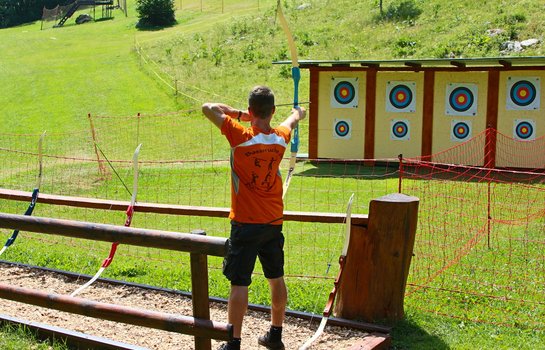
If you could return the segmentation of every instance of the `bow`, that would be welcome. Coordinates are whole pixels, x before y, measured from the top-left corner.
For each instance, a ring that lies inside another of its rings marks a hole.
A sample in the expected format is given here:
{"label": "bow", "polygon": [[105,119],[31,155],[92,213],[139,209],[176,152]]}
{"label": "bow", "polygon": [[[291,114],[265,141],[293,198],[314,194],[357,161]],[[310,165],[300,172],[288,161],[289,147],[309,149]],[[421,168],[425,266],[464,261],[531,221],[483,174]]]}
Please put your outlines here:
{"label": "bow", "polygon": [[[39,170],[37,182],[36,186],[33,190],[30,203],[27,209],[23,215],[31,216],[35,207],[38,198],[39,190],[41,186],[42,180],[42,172],[43,168],[42,155],[42,148],[43,140],[46,134],[45,130],[40,137],[38,144],[38,154]],[[14,230],[10,238],[9,237],[4,246],[0,251],[1,256],[8,248],[10,246],[14,243],[19,233],[19,230]]]}
{"label": "bow", "polygon": [[[299,107],[299,92],[300,71],[296,46],[291,32],[289,28],[288,23],[283,13],[280,0],[277,1],[277,14],[283,29],[287,37],[292,63],[292,77],[294,84],[294,94],[293,107]],[[291,153],[288,172],[283,188],[283,196],[284,198],[289,187],[296,163],[296,159],[299,146],[299,128],[297,125],[293,131],[293,135],[291,143]]]}
{"label": "bow", "polygon": [[304,343],[298,350],[305,350],[309,348],[312,343],[320,337],[324,330],[328,320],[331,315],[333,306],[346,261],[350,238],[351,218],[351,210],[354,197],[354,192],[348,202],[345,223],[345,239],[342,251],[339,260],[339,272],[334,282],[334,287],[330,293],[325,307],[323,312],[323,316],[319,326],[315,334]]}
{"label": "bow", "polygon": [[[134,152],[133,157],[133,190],[131,196],[131,201],[126,211],[126,218],[124,226],[129,227],[131,224],[134,211],[134,208],[136,201],[138,186],[138,158],[139,154],[142,144],[140,144]],[[97,280],[103,272],[112,262],[119,244],[118,242],[113,242],[108,257],[104,260],[100,268],[94,276],[86,283],[70,294],[71,297],[75,296],[85,289]]]}

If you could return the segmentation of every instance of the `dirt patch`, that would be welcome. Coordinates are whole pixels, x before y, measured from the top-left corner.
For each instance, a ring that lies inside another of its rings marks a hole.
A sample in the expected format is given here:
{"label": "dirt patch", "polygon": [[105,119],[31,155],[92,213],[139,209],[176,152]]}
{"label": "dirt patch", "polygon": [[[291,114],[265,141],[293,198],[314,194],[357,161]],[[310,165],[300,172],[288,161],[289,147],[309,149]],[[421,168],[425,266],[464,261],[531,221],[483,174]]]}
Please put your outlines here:
{"label": "dirt patch", "polygon": [[[96,319],[6,300],[0,298],[0,313],[19,318],[43,323],[153,349],[168,349],[189,350],[194,348],[194,339],[190,336]],[[182,315],[192,315],[191,300],[182,296],[166,292],[160,292],[125,286],[118,286],[97,282],[77,297],[108,303],[124,305],[133,307]],[[63,275],[30,268],[15,267],[0,263],[0,281],[6,284],[60,294],[68,295],[80,286],[84,281],[77,282]],[[332,326],[327,326],[323,335],[312,347],[312,349],[347,349],[361,340],[368,334],[364,331]],[[310,322],[287,316],[284,326],[283,339],[287,349],[297,349],[317,330],[318,322]],[[243,329],[242,349],[265,349],[257,346],[257,337],[269,329],[269,314],[248,310]],[[226,305],[219,303],[210,303],[211,320],[227,322]],[[212,340],[212,348],[216,349],[221,342]]]}

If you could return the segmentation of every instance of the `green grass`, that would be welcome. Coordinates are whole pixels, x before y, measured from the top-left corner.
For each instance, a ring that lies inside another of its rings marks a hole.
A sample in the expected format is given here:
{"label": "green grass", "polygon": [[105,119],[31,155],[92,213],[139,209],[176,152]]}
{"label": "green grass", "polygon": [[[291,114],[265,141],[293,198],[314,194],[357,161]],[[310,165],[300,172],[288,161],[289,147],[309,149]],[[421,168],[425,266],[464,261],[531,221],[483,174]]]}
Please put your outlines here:
{"label": "green grass", "polygon": [[[132,181],[131,159],[135,146],[142,141],[139,201],[228,207],[229,199],[228,169],[225,163],[189,162],[227,158],[228,149],[220,133],[200,116],[199,104],[207,100],[221,100],[243,109],[248,89],[259,82],[273,87],[279,103],[290,103],[293,89],[288,65],[271,65],[271,61],[290,60],[285,36],[275,18],[275,0],[257,0],[226,1],[222,12],[220,0],[206,0],[201,13],[199,0],[183,0],[183,9],[177,11],[178,24],[169,28],[140,31],[135,28],[134,1],[129,1],[129,18],[116,11],[114,19],[77,26],[70,22],[63,28],[39,31],[40,22],[0,31],[0,148],[29,152],[25,154],[0,150],[0,187],[30,191],[36,183],[38,134],[47,129],[42,192],[125,200],[130,197],[113,173],[103,178],[98,174],[87,114],[92,113],[99,144],[129,187]],[[495,228],[492,251],[483,248],[486,236],[480,236],[473,249],[467,252],[460,248],[485,221],[481,184],[468,184],[463,193],[470,209],[460,204],[449,213],[449,202],[442,201],[453,189],[438,185],[423,192],[421,218],[432,225],[452,224],[438,242],[431,231],[423,231],[409,283],[420,283],[431,277],[428,287],[406,297],[407,318],[396,326],[393,333],[395,349],[539,349],[545,341],[543,331],[532,328],[544,318],[542,308],[491,299],[485,295],[502,295],[517,300],[523,296],[505,293],[504,286],[526,283],[537,292],[533,300],[543,303],[542,243],[530,244],[531,240],[542,242],[542,229]],[[545,18],[541,1],[415,1],[423,13],[417,18],[399,22],[379,21],[377,1],[310,0],[306,10],[296,10],[297,1],[282,1],[301,59],[375,59],[444,57],[453,54],[458,57],[499,56],[501,40],[542,38]],[[286,210],[344,212],[350,192],[357,192],[354,213],[367,213],[369,200],[397,190],[397,174],[383,169],[379,177],[372,169],[328,164],[299,163],[286,203]],[[286,223],[288,275],[322,276],[326,279],[289,277],[290,308],[319,313],[331,288],[342,240],[342,225]],[[93,275],[108,249],[108,245],[23,234],[2,258]],[[186,290],[190,290],[186,255],[123,246],[113,265],[103,274],[108,277]],[[133,226],[188,232],[201,227],[211,235],[227,236],[228,224],[224,219],[178,218],[136,213]],[[121,224],[125,214],[38,205],[35,215]],[[221,260],[211,258],[211,295],[226,297],[229,289],[220,271]],[[262,276],[256,275],[250,301],[268,304],[267,286]],[[26,204],[1,200],[0,212],[24,213]],[[308,96],[308,72],[303,70],[301,101]],[[508,195],[528,197],[522,189],[520,195],[498,188],[499,202]],[[458,253],[459,262],[438,275],[433,276]],[[510,207],[497,205],[496,217],[509,217]],[[489,38],[486,29],[504,28],[501,37]],[[543,55],[542,44],[523,52],[527,55]],[[421,262],[420,257],[439,251],[447,255]],[[301,137],[306,140],[307,124],[303,124]],[[289,107],[279,108],[279,116],[289,112]],[[474,228],[456,236],[462,227]],[[524,269],[525,273],[517,276],[516,269]],[[328,261],[333,268],[326,274]],[[2,231],[1,240],[10,234]],[[24,137],[6,134],[30,134]]]}
{"label": "green grass", "polygon": [[69,348],[66,345],[57,341],[49,342],[40,342],[31,331],[23,327],[17,327],[9,325],[0,325],[0,348],[4,350],[64,350]]}

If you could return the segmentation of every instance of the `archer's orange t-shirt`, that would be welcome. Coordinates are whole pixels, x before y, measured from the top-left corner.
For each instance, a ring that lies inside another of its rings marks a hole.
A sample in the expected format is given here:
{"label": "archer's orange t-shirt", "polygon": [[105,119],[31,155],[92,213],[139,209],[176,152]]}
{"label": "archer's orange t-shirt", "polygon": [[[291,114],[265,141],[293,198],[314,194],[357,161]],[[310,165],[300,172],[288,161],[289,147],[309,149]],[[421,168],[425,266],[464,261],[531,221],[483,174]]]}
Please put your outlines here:
{"label": "archer's orange t-shirt", "polygon": [[281,224],[283,215],[283,202],[282,198],[283,186],[279,167],[290,138],[290,132],[288,128],[281,126],[272,129],[268,134],[255,126],[245,127],[226,115],[220,131],[225,135],[231,146],[231,210],[229,218],[240,223]]}

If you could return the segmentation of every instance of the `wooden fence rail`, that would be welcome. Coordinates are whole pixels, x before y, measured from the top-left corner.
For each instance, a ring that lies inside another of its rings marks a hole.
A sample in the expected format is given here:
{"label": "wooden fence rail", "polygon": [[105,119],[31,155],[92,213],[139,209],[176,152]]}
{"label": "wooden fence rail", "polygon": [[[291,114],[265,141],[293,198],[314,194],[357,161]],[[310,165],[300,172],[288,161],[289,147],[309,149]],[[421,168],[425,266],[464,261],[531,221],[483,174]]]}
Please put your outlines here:
{"label": "wooden fence rail", "polygon": [[[140,212],[175,215],[184,215],[206,217],[220,217],[227,218],[229,214],[229,208],[212,207],[190,206],[156,203],[137,202],[134,208],[135,212]],[[126,211],[130,203],[127,201],[121,201],[57,195],[48,194],[40,192],[38,200],[39,203],[82,208],[122,211]],[[284,211],[284,221],[312,222],[321,223],[344,223],[346,219],[346,213],[326,213],[306,212]],[[29,192],[0,188],[0,199],[12,200],[29,202],[33,193]],[[362,226],[366,226],[368,221],[368,215],[352,214],[352,224]]]}
{"label": "wooden fence rail", "polygon": [[77,298],[47,293],[0,284],[0,297],[7,299],[88,316],[182,333],[195,336],[195,350],[211,350],[211,339],[227,340],[232,337],[232,326],[210,321],[207,255],[225,256],[227,249],[227,239],[219,237],[207,237],[204,231],[194,231],[193,234],[135,228],[69,220],[55,219],[12,214],[0,213],[0,228],[16,229],[25,231],[59,235],[83,239],[96,240],[179,251],[189,252],[191,256],[193,314],[194,318],[126,308],[118,305],[105,304]]}
{"label": "wooden fence rail", "polygon": [[232,325],[215,321],[135,308],[119,305],[98,302],[81,298],[43,292],[31,289],[12,286],[0,283],[0,298],[71,313],[101,319],[173,332],[221,340],[229,340],[232,336]]}
{"label": "wooden fence rail", "polygon": [[0,213],[0,228],[17,229],[23,231],[51,234],[97,241],[116,242],[123,244],[196,253],[224,257],[227,251],[227,239],[220,237],[210,237],[202,235],[193,235],[189,233],[182,233],[129,227],[78,221],[11,214]]}

